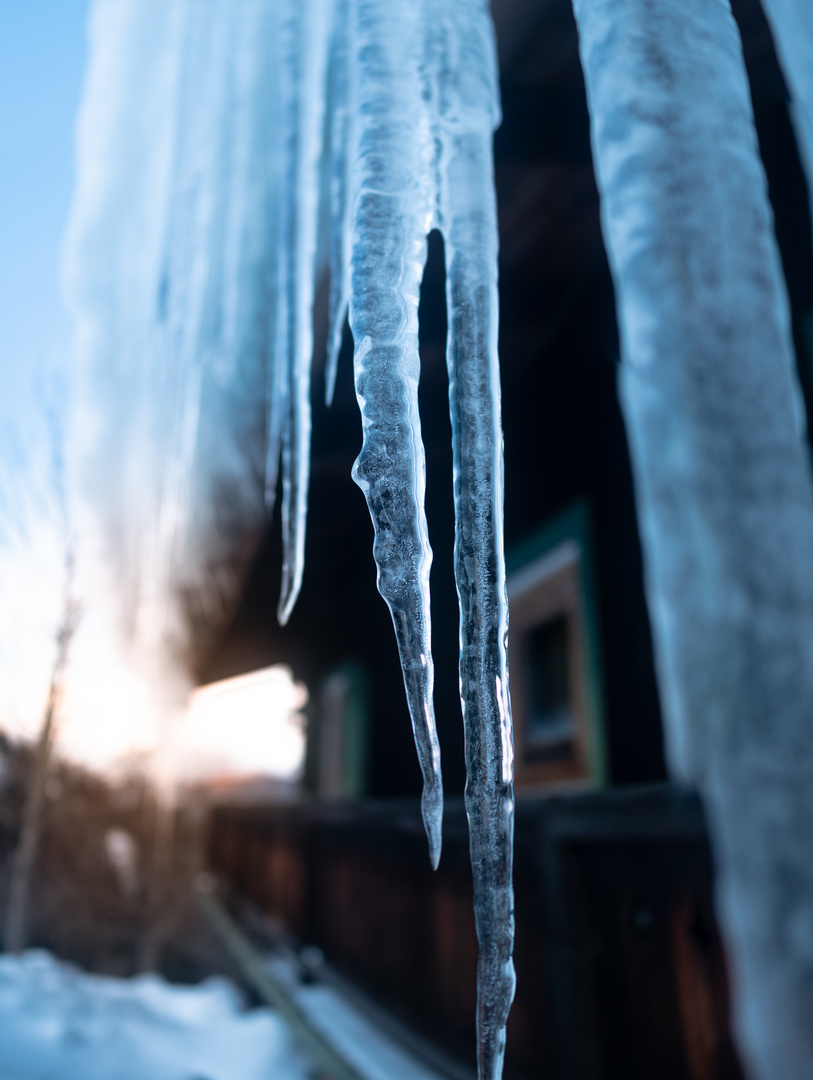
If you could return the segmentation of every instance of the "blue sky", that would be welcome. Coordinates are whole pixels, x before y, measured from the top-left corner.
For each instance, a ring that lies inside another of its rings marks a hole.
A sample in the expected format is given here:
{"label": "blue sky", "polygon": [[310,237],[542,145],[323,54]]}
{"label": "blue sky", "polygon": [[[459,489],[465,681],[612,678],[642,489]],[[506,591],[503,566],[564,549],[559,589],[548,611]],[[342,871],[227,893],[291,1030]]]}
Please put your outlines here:
{"label": "blue sky", "polygon": [[89,0],[2,0],[0,7],[0,363],[4,370],[0,385],[7,408],[17,393],[27,390],[34,369],[51,363],[67,346],[69,326],[60,302],[59,285],[60,246],[70,204],[73,181],[73,133],[85,62],[85,27]]}
{"label": "blue sky", "polygon": [[85,29],[88,0],[0,0],[0,519],[0,608],[0,724],[14,726],[18,717],[38,719],[49,674],[64,573],[64,545],[55,528],[51,489],[53,441],[46,429],[42,393],[52,394],[55,383],[45,375],[69,355],[71,331],[60,297],[60,256],[73,188],[73,135],[85,64]]}

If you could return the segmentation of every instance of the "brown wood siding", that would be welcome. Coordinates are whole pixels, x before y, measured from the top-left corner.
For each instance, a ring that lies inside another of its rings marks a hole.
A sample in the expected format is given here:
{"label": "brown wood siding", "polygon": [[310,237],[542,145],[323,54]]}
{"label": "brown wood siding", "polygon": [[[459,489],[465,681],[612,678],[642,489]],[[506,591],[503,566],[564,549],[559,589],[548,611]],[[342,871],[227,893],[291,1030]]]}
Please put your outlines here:
{"label": "brown wood siding", "polygon": [[[668,785],[517,801],[515,882],[517,997],[508,1026],[506,1080],[743,1080],[728,1025],[728,988],[724,954],[712,908],[713,873],[700,806],[694,795]],[[289,807],[221,807],[213,812],[209,849],[212,868],[303,943],[319,945],[333,964],[374,996],[462,1059],[473,1062],[476,952],[465,814],[457,801],[447,807],[441,868],[431,873],[416,802],[360,802]]]}

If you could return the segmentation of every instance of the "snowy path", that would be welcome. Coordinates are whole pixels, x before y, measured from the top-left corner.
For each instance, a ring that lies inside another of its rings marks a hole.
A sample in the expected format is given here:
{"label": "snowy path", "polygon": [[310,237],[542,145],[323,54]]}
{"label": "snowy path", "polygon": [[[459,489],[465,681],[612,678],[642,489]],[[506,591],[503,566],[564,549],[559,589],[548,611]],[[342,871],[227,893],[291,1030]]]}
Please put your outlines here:
{"label": "snowy path", "polygon": [[0,1080],[269,1080],[308,1080],[311,1068],[293,1046],[284,1023],[267,1009],[241,1012],[238,996],[229,983],[219,977],[196,987],[173,986],[152,974],[128,980],[87,975],[60,963],[45,952],[29,952],[22,957],[0,956]]}

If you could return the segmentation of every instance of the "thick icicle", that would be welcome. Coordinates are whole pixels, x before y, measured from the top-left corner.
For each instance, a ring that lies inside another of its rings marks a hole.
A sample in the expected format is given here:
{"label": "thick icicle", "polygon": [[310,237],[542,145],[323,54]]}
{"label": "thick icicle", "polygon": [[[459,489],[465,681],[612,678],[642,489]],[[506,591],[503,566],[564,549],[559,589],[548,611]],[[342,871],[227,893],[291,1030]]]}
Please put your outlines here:
{"label": "thick icicle", "polygon": [[354,186],[357,193],[354,221],[350,323],[355,343],[354,364],[356,391],[362,416],[363,446],[352,475],[366,495],[375,530],[374,555],[378,570],[378,587],[392,614],[424,785],[422,807],[433,867],[440,857],[443,798],[439,749],[434,718],[429,589],[431,554],[424,510],[425,464],[418,410],[418,313],[419,291],[426,255],[426,239],[434,202],[434,189],[426,163],[431,159],[431,133],[421,95],[422,20],[420,7],[409,0],[395,0],[384,8],[375,0],[358,0],[357,37],[359,143]]}
{"label": "thick icicle", "polygon": [[[217,0],[205,21],[196,19],[186,6],[186,52],[177,107],[179,117],[169,215],[170,227],[164,266],[161,322],[166,323],[167,345],[174,354],[171,369],[177,373],[176,395],[162,488],[152,565],[147,567],[142,587],[160,593],[169,591],[176,563],[183,561],[184,527],[192,514],[193,478],[201,407],[203,370],[216,350],[222,300],[222,251],[230,161],[229,132],[224,120],[229,108],[232,60],[231,23],[225,2]],[[153,378],[164,379],[160,352],[154,358]],[[156,636],[153,647],[160,647],[160,636]]]}
{"label": "thick icicle", "polygon": [[[265,256],[247,230],[260,228],[267,213],[268,172],[257,153],[257,137],[266,111],[262,71],[253,38],[263,25],[263,8],[248,2],[236,16],[227,0],[212,1],[203,20],[194,4],[179,5],[185,25],[185,50],[174,111],[177,117],[173,181],[167,192],[168,206],[164,256],[156,296],[154,343],[146,364],[155,400],[166,396],[171,403],[160,433],[163,455],[157,523],[146,539],[141,591],[145,594],[146,623],[136,634],[153,649],[161,648],[161,597],[180,587],[195,593],[195,604],[212,625],[224,614],[224,600],[236,584],[224,587],[229,575],[216,574],[196,561],[197,533],[219,540],[216,512],[198,490],[200,474],[208,471],[213,489],[225,472],[233,492],[251,500],[253,493],[240,475],[247,468],[223,430],[242,405],[241,382],[263,368],[253,357],[259,352],[255,327]],[[209,454],[212,439],[207,428],[221,427],[216,453]]]}
{"label": "thick icicle", "polygon": [[300,591],[304,566],[304,552],[310,458],[311,411],[310,396],[313,337],[313,307],[322,142],[329,25],[327,0],[303,0],[290,6],[293,50],[287,75],[294,80],[296,99],[294,130],[286,134],[293,139],[294,147],[288,191],[290,220],[287,313],[290,327],[287,406],[282,429],[282,504],[283,560],[281,593],[278,608],[279,623],[287,623]]}
{"label": "thick icicle", "polygon": [[[193,604],[201,623],[235,595],[223,595],[225,576],[213,568],[229,564],[262,519],[258,495],[267,319],[273,319],[273,274],[279,232],[274,227],[280,189],[278,124],[274,123],[279,79],[278,36],[267,32],[277,13],[270,0],[248,0],[236,6],[225,0],[94,0],[91,63],[83,111],[78,187],[66,252],[66,279],[81,330],[82,364],[97,446],[82,448],[96,487],[105,491],[99,516],[118,564],[110,569],[122,594],[129,627],[142,648],[170,647],[182,655],[188,644],[187,604]],[[223,492],[228,492],[229,514],[224,514]]]}
{"label": "thick icicle", "polygon": [[[158,412],[167,411],[164,418],[150,417],[150,435],[155,439],[154,486],[147,511],[151,526],[138,539],[135,632],[142,649],[155,654],[172,640],[177,648],[179,634],[165,602],[183,562],[184,532],[192,513],[194,469],[200,413],[203,368],[212,351],[213,327],[220,309],[221,263],[211,255],[221,247],[226,207],[222,195],[228,173],[227,131],[223,121],[230,89],[231,42],[225,4],[213,3],[208,22],[195,21],[185,4],[178,7],[183,43],[175,98],[164,106],[174,118],[174,158],[170,181],[165,190],[167,225],[159,280],[142,334],[150,347],[141,360],[148,397],[162,402]],[[192,110],[189,123],[183,124],[180,118],[190,114],[191,101],[202,107]]]}
{"label": "thick icicle", "polygon": [[813,1075],[813,866],[810,854],[810,823],[813,819],[813,746],[810,717],[813,696],[813,495],[790,337],[788,308],[754,129],[739,37],[726,0],[576,0],[605,235],[616,285],[623,350],[620,387],[630,442],[670,760],[674,771],[699,783],[705,799],[717,860],[719,909],[734,971],[736,1026],[754,1076],[764,1080],[802,1080]]}
{"label": "thick icicle", "polygon": [[485,4],[453,3],[440,79],[441,219],[445,242],[449,323],[447,357],[454,452],[454,489],[456,516],[455,570],[460,607],[460,683],[466,738],[466,809],[469,823],[478,947],[478,1074],[482,1080],[499,1080],[505,1047],[505,1026],[516,986],[512,958],[514,924],[512,874],[513,846],[513,750],[506,650],[508,618],[503,547],[502,439],[498,353],[497,228],[492,169],[491,135],[499,119],[493,39]]}

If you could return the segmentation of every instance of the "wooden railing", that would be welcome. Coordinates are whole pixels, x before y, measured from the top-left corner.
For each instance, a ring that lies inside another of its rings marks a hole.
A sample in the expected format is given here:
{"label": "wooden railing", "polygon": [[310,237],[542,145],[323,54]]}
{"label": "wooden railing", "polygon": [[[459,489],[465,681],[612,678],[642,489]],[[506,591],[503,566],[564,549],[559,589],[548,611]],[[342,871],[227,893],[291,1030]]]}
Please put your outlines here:
{"label": "wooden railing", "polygon": [[[509,1020],[506,1077],[574,1080],[741,1080],[742,1073],[730,1038],[725,960],[712,907],[712,868],[701,807],[695,795],[667,784],[656,787],[518,799],[516,823],[516,939],[517,997]],[[300,942],[319,946],[332,964],[462,1060],[473,1059],[476,951],[466,824],[461,802],[447,805],[442,863],[436,874],[430,870],[417,802],[362,802],[285,806],[219,806],[212,812],[209,865]]]}

